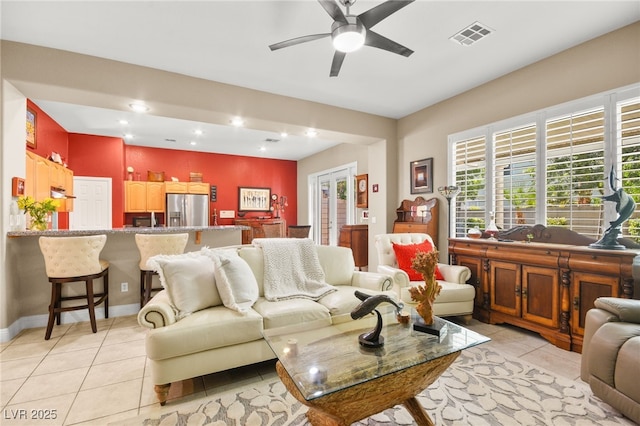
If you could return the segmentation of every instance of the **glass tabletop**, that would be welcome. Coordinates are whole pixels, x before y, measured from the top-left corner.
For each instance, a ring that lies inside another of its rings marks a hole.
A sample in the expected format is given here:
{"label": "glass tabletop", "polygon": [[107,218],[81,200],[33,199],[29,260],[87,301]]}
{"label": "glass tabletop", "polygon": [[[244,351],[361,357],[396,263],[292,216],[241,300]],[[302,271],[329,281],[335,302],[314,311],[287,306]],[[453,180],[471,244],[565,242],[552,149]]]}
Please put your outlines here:
{"label": "glass tabletop", "polygon": [[389,374],[489,341],[489,338],[436,316],[436,328],[440,330],[440,336],[414,330],[412,324],[420,319],[413,310],[409,324],[399,324],[393,311],[382,313],[384,346],[374,349],[362,347],[359,343],[359,336],[375,328],[377,317],[373,314],[362,319],[329,326],[310,323],[264,330],[264,337],[305,399],[310,400]]}

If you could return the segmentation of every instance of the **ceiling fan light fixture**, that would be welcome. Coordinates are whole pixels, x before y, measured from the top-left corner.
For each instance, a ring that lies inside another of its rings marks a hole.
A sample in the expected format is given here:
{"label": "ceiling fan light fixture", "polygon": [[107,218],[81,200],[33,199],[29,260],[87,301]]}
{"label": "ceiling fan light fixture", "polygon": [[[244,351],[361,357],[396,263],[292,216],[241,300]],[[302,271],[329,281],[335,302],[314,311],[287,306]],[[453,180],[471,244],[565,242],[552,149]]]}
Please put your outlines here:
{"label": "ceiling fan light fixture", "polygon": [[359,49],[364,45],[366,33],[366,30],[364,26],[356,16],[346,16],[347,24],[336,21],[332,30],[332,41],[335,49],[341,52],[348,53],[353,52]]}

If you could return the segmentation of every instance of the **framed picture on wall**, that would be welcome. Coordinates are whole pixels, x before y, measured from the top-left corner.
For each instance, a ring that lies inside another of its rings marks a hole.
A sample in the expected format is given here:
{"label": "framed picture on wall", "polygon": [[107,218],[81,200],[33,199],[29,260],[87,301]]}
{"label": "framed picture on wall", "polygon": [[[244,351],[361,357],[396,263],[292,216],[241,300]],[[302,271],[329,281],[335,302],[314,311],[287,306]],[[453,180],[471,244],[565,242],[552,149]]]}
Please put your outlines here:
{"label": "framed picture on wall", "polygon": [[37,119],[36,112],[31,109],[27,107],[26,114],[26,142],[27,146],[34,149],[37,147],[36,132],[36,125],[37,125],[36,121]]}
{"label": "framed picture on wall", "polygon": [[368,175],[366,174],[356,175],[356,208],[368,208]]}
{"label": "framed picture on wall", "polygon": [[238,211],[270,211],[271,193],[271,188],[266,188],[244,187],[239,187],[239,204]]}
{"label": "framed picture on wall", "polygon": [[410,176],[411,194],[426,193],[433,193],[433,158],[421,159],[423,160],[414,161],[410,163]]}

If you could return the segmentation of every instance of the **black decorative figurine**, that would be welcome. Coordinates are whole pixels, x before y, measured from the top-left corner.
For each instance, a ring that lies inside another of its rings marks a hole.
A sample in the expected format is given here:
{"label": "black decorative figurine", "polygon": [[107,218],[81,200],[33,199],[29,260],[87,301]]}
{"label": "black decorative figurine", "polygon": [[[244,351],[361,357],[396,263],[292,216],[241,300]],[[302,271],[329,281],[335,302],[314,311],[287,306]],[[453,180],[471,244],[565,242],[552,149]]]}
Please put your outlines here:
{"label": "black decorative figurine", "polygon": [[624,191],[622,187],[616,189],[616,175],[612,167],[609,177],[609,184],[613,194],[602,197],[604,201],[612,201],[616,203],[616,211],[618,215],[617,219],[610,222],[610,226],[606,229],[602,238],[596,242],[589,245],[592,248],[622,250],[626,247],[618,243],[617,240],[621,230],[621,225],[634,213],[636,205],[632,197]]}
{"label": "black decorative figurine", "polygon": [[380,303],[385,302],[393,304],[396,308],[398,317],[404,307],[403,303],[398,303],[386,295],[368,295],[359,291],[355,291],[355,296],[362,301],[351,313],[352,319],[359,319],[375,311],[377,315],[377,324],[374,329],[359,336],[359,341],[360,345],[366,348],[378,348],[384,345],[384,338],[381,334],[382,326],[382,317],[380,313],[376,308]]}

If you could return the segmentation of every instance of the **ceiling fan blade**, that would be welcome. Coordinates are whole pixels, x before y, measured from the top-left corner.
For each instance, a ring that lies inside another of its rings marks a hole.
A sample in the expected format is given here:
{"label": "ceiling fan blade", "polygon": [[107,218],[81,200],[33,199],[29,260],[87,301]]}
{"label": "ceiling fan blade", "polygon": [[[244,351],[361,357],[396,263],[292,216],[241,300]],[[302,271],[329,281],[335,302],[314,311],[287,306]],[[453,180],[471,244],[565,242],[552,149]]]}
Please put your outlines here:
{"label": "ceiling fan blade", "polygon": [[367,29],[372,27],[381,21],[397,11],[416,0],[389,0],[377,6],[376,6],[361,14],[358,17]]}
{"label": "ceiling fan blade", "polygon": [[330,73],[330,77],[337,77],[341,68],[343,62],[346,55],[346,53],[345,52],[335,51],[335,53],[333,59]]}
{"label": "ceiling fan blade", "polygon": [[367,30],[364,44],[371,47],[374,47],[394,53],[407,57],[414,53],[412,50],[377,33],[370,30]]}
{"label": "ceiling fan blade", "polygon": [[322,38],[327,37],[331,35],[330,33],[324,33],[322,34],[318,34],[303,36],[273,44],[269,46],[270,50],[272,51],[291,46],[307,42]]}
{"label": "ceiling fan blade", "polygon": [[317,0],[325,10],[331,17],[335,21],[342,22],[346,24],[348,23],[344,14],[338,5],[334,0]]}

